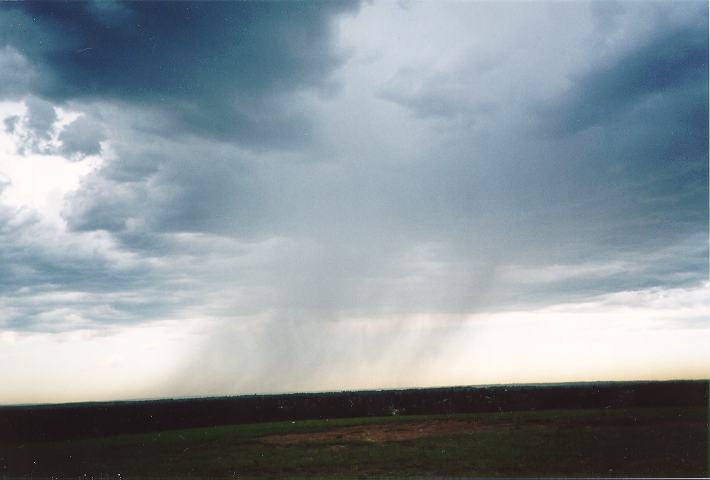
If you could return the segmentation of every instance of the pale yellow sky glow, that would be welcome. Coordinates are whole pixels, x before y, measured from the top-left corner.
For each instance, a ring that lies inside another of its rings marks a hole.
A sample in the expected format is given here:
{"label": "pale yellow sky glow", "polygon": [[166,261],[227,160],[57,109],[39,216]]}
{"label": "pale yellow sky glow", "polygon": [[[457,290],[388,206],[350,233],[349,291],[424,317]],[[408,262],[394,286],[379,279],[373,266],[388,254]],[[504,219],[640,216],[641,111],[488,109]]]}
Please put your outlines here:
{"label": "pale yellow sky glow", "polygon": [[[315,352],[315,358],[296,354],[278,366],[278,375],[266,371],[258,350],[269,348],[268,339],[258,335],[267,319],[258,318],[240,322],[241,327],[218,325],[216,321],[177,319],[123,329],[45,334],[3,332],[0,336],[0,376],[5,380],[0,387],[2,404],[33,403],[307,391],[321,391],[510,383],[529,383],[625,380],[704,379],[710,377],[710,328],[702,319],[710,317],[710,297],[707,284],[699,288],[639,291],[604,296],[589,302],[562,304],[525,312],[505,312],[457,317],[419,315],[408,318],[356,318],[334,325],[301,325],[308,333],[300,345],[303,351]],[[696,328],[678,328],[678,322],[696,320]],[[222,338],[214,343],[213,331]],[[212,352],[205,354],[205,344]]]}

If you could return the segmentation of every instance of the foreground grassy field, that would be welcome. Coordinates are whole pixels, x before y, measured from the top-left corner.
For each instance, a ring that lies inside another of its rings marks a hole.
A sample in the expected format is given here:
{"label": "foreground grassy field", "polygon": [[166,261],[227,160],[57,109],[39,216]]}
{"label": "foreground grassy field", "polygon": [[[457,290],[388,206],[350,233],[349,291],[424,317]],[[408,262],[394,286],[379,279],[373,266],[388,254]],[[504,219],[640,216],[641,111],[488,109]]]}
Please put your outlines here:
{"label": "foreground grassy field", "polygon": [[193,477],[280,476],[339,477],[435,475],[458,476],[583,476],[702,477],[708,475],[708,413],[706,409],[666,408],[662,409],[579,410],[343,419],[270,423],[181,430],[46,443],[0,444],[0,476],[52,476],[109,475],[123,478],[151,476]]}

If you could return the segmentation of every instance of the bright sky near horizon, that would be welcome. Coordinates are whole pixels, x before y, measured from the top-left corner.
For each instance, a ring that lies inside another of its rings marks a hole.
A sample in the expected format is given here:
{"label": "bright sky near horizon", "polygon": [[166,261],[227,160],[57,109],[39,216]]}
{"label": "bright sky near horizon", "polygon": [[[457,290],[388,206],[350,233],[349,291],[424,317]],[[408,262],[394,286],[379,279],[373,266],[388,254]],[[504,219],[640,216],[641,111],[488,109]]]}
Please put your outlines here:
{"label": "bright sky near horizon", "polygon": [[710,378],[710,283],[708,279],[708,5],[703,1],[403,2],[174,2],[26,2],[0,5],[0,404],[498,383]]}

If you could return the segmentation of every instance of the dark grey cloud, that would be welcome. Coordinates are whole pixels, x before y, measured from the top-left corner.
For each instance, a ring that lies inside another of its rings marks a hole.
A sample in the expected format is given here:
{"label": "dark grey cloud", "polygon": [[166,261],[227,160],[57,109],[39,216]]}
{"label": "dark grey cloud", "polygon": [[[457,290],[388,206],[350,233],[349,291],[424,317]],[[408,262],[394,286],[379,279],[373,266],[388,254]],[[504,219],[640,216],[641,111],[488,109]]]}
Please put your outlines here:
{"label": "dark grey cloud", "polygon": [[[14,49],[6,45],[0,49],[0,99],[12,98],[21,95],[26,94],[29,89],[35,86],[38,78],[36,72],[27,59]],[[9,20],[0,13],[0,29],[3,30]]]}
{"label": "dark grey cloud", "polygon": [[[264,168],[259,163],[247,160],[245,152],[207,142],[178,143],[160,141],[147,148],[136,145],[122,144],[116,149],[118,156],[84,181],[83,187],[68,199],[65,215],[70,227],[78,231],[106,230],[119,234],[129,235],[136,228],[143,232],[162,233],[201,232],[216,234],[232,234],[242,237],[253,236],[262,219],[268,218],[268,203],[273,192],[265,191],[275,180],[262,180],[260,176]],[[268,235],[276,233],[267,231],[258,235]]]}
{"label": "dark grey cloud", "polygon": [[5,128],[5,131],[11,134],[14,133],[21,118],[19,115],[12,115],[3,119],[3,124]]}
{"label": "dark grey cloud", "polygon": [[35,97],[31,97],[26,102],[27,113],[25,119],[26,126],[30,133],[40,139],[45,140],[51,137],[53,127],[58,118],[54,107],[51,103]]}
{"label": "dark grey cloud", "polygon": [[62,143],[61,152],[70,157],[77,156],[96,155],[101,152],[101,142],[107,138],[105,130],[102,124],[91,118],[85,115],[82,115],[63,128],[57,139]]}
{"label": "dark grey cloud", "polygon": [[[581,46],[580,55],[589,59],[567,74],[567,89],[540,94],[538,85],[516,70],[522,59],[512,65],[504,58],[488,62],[472,54],[449,70],[432,73],[400,71],[383,89],[383,98],[395,102],[421,119],[444,119],[449,141],[432,154],[439,161],[421,176],[431,182],[439,182],[441,203],[451,210],[461,206],[458,214],[464,222],[477,201],[486,203],[485,211],[501,217],[497,230],[525,231],[528,244],[556,239],[559,246],[569,242],[571,248],[558,250],[579,253],[579,248],[587,242],[586,255],[597,249],[657,248],[665,242],[673,243],[683,236],[707,231],[707,144],[708,140],[707,5],[689,2],[678,7],[667,3],[633,4],[591,4],[598,22],[589,41]],[[542,49],[531,67],[533,76],[548,63],[558,62],[563,50]],[[609,38],[625,38],[627,44],[608,49]],[[693,15],[677,15],[687,8]],[[430,214],[430,219],[452,217]],[[628,34],[634,27],[643,34]]]}
{"label": "dark grey cloud", "polygon": [[[30,211],[0,205],[0,288],[0,328],[21,331],[56,332],[135,324],[156,318],[195,301],[187,291],[180,291],[170,286],[176,279],[175,275],[164,276],[165,272],[145,258],[139,258],[123,251],[106,235],[94,233],[78,236],[63,231]],[[0,182],[0,196],[8,185]]]}
{"label": "dark grey cloud", "polygon": [[[586,142],[586,148],[572,150],[567,166],[580,180],[566,183],[579,194],[589,193],[606,214],[607,219],[622,235],[609,235],[610,239],[624,239],[632,245],[707,230],[708,214],[707,206],[708,146],[708,88],[707,5],[699,5],[698,15],[682,25],[659,29],[644,42],[605,65],[575,77],[570,89],[548,107],[543,108],[539,118],[541,130],[555,135],[576,136],[577,140],[559,140],[565,147]],[[585,156],[584,150],[594,154]]]}
{"label": "dark grey cloud", "polygon": [[708,30],[707,10],[693,24],[662,31],[642,46],[627,53],[610,64],[596,68],[574,79],[572,88],[558,100],[541,108],[540,116],[544,118],[545,126],[558,134],[570,134],[596,125],[625,120],[634,110],[643,109],[644,103],[663,101],[663,97],[672,97],[672,101],[681,103],[682,111],[673,113],[682,113],[686,118],[672,120],[683,120],[693,128],[701,128],[703,121],[707,121],[707,106],[703,99],[707,99],[708,46],[705,38]]}
{"label": "dark grey cloud", "polygon": [[330,73],[342,62],[344,54],[334,46],[332,18],[340,13],[355,10],[358,4],[347,2],[272,3],[268,2],[181,2],[161,4],[128,2],[109,6],[101,2],[29,2],[20,4],[5,4],[0,14],[3,29],[2,44],[18,52],[42,73],[42,81],[37,85],[26,84],[36,94],[56,102],[74,99],[107,99],[151,106],[166,115],[171,127],[162,133],[216,136],[226,140],[273,146],[301,142],[308,133],[308,120],[295,104],[285,105],[289,94],[305,88],[326,91],[331,88]]}
{"label": "dark grey cloud", "polygon": [[488,97],[480,78],[492,73],[501,60],[471,58],[453,71],[432,73],[425,70],[403,69],[380,90],[381,97],[405,107],[421,118],[430,119],[464,120],[469,125],[474,124],[479,116],[488,114],[496,107],[494,99]]}

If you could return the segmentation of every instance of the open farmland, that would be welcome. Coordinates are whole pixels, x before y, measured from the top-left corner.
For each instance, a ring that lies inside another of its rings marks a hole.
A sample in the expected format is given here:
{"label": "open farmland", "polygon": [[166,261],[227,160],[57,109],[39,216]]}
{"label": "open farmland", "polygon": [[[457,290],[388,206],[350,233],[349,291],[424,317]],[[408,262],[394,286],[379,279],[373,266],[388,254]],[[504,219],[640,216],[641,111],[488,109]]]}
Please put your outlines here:
{"label": "open farmland", "polygon": [[46,442],[6,442],[0,445],[1,476],[110,476],[119,478],[168,476],[172,477],[299,476],[337,477],[434,475],[461,476],[629,476],[701,477],[708,475],[708,414],[705,408],[626,408],[533,411],[417,416],[400,416],[292,421],[199,428]]}

